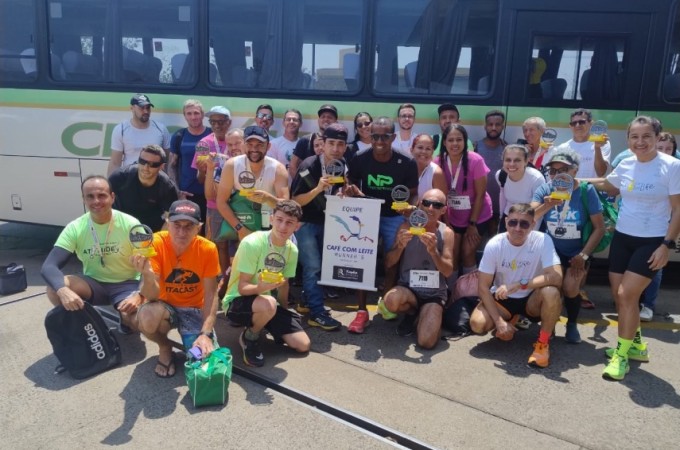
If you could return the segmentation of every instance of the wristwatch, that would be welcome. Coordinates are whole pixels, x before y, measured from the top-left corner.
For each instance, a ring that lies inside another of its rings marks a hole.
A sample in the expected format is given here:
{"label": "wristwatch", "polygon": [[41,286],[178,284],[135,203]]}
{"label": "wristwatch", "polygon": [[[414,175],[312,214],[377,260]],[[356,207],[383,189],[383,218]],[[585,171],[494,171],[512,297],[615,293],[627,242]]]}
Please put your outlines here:
{"label": "wristwatch", "polygon": [[519,281],[520,285],[520,287],[522,290],[526,290],[528,288],[529,280],[525,278],[524,278]]}
{"label": "wristwatch", "polygon": [[677,248],[676,243],[674,240],[664,240],[663,243],[668,249],[673,250]]}
{"label": "wristwatch", "polygon": [[242,223],[238,222],[240,223],[237,223],[234,227],[235,231],[240,231],[243,227]]}
{"label": "wristwatch", "polygon": [[585,252],[581,252],[577,255],[580,256],[584,261],[588,261],[590,257],[590,256],[584,253]]}
{"label": "wristwatch", "polygon": [[469,220],[469,225],[471,225],[476,226],[477,224],[477,222],[473,220]]}
{"label": "wristwatch", "polygon": [[211,330],[211,332],[203,332],[203,331],[198,335],[202,335],[206,336],[211,339],[214,339],[214,334]]}

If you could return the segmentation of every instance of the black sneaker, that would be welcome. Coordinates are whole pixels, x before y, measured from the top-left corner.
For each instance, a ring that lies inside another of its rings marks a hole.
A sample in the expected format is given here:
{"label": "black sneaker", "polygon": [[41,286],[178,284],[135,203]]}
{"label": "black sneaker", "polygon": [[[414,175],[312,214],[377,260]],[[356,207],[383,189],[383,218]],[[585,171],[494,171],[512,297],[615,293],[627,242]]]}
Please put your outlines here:
{"label": "black sneaker", "polygon": [[398,325],[396,331],[398,336],[409,336],[413,334],[416,329],[416,325],[417,315],[413,314],[413,315],[406,314],[402,320]]}
{"label": "black sneaker", "polygon": [[316,316],[308,318],[308,324],[311,326],[319,327],[327,331],[331,331],[339,329],[342,325],[340,322],[334,319],[328,314],[321,314]]}
{"label": "black sneaker", "polygon": [[262,367],[264,364],[264,358],[262,353],[259,347],[259,341],[252,341],[245,338],[245,329],[241,334],[239,338],[239,342],[243,350],[243,359],[245,364],[249,366],[258,367]]}

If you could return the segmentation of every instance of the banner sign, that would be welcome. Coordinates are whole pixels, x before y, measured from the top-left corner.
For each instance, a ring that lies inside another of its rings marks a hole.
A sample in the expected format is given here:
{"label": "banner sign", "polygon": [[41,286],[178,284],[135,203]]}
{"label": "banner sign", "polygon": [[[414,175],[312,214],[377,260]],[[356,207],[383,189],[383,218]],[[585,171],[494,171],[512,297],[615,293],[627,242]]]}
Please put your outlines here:
{"label": "banner sign", "polygon": [[321,279],[319,284],[340,287],[344,287],[369,291],[377,291],[375,285],[380,212],[380,205],[385,201],[378,199],[371,199],[326,195],[327,202],[326,206]]}

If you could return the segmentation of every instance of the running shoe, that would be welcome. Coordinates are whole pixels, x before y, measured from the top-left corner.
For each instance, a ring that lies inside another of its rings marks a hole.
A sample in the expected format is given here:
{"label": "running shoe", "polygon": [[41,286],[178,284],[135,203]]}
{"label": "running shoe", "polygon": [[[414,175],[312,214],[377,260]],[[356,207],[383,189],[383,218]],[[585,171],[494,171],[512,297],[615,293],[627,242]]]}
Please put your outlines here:
{"label": "running shoe", "polygon": [[581,308],[586,309],[593,309],[595,308],[595,304],[590,300],[588,295],[586,291],[584,290],[580,290],[581,304]]}
{"label": "running shoe", "polygon": [[356,315],[354,319],[348,327],[348,331],[352,333],[361,334],[364,332],[365,328],[369,323],[369,316],[367,310],[359,310]]}
{"label": "running shoe", "polygon": [[402,336],[402,337],[412,335],[416,329],[416,325],[417,315],[413,314],[412,315],[406,314],[398,325],[396,331],[397,335]]}
{"label": "running shoe", "polygon": [[338,321],[333,319],[329,314],[325,313],[323,314],[317,315],[308,319],[308,323],[310,326],[319,327],[327,331],[332,331],[341,328],[342,324]]}
{"label": "running shoe", "polygon": [[615,352],[603,372],[602,375],[603,378],[608,380],[621,381],[629,371],[630,369],[628,358],[620,356],[619,354]]}
{"label": "running shoe", "polygon": [[390,321],[395,320],[398,316],[399,315],[388,310],[384,302],[383,297],[379,297],[377,304],[377,309],[380,314],[385,321]]}
{"label": "running shoe", "polygon": [[517,329],[526,330],[531,326],[531,321],[527,318],[524,316],[519,316],[517,321],[513,324]]}
{"label": "running shoe", "polygon": [[264,357],[259,347],[259,341],[252,341],[245,338],[245,329],[241,334],[239,338],[239,342],[241,347],[243,351],[243,359],[245,364],[249,366],[258,367],[262,367],[264,364]]}
{"label": "running shoe", "polygon": [[568,343],[577,344],[581,342],[581,338],[576,323],[566,323],[566,331],[565,338]]}
{"label": "running shoe", "polygon": [[539,342],[534,342],[534,350],[528,360],[528,364],[535,367],[544,368],[549,365],[549,344],[543,344]]}
{"label": "running shoe", "polygon": [[[647,348],[647,343],[643,343],[642,345],[633,344],[628,351],[627,354],[628,359],[641,362],[649,362],[649,352]],[[616,348],[606,348],[605,351],[607,358],[611,359],[616,352]]]}
{"label": "running shoe", "polygon": [[647,322],[648,322],[652,321],[654,313],[649,307],[643,305],[640,311],[640,321]]}

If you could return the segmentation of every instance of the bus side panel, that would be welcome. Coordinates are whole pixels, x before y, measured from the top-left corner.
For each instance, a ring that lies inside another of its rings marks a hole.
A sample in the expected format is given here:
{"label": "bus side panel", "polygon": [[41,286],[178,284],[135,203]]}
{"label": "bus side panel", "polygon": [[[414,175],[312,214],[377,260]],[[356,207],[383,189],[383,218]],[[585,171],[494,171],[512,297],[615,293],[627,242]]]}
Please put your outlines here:
{"label": "bus side panel", "polygon": [[80,189],[81,181],[79,159],[8,156],[0,156],[0,220],[24,222],[62,226],[84,213],[84,208]]}

